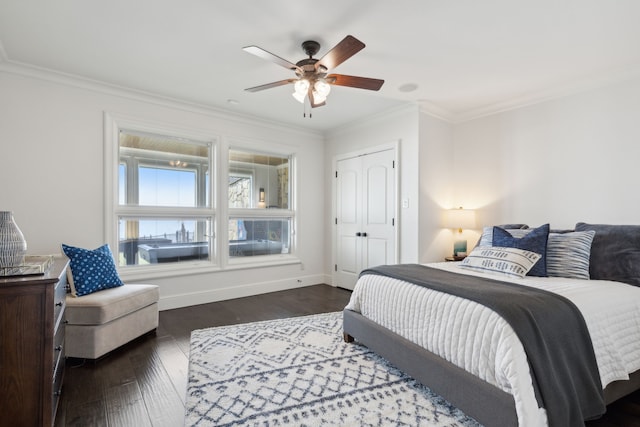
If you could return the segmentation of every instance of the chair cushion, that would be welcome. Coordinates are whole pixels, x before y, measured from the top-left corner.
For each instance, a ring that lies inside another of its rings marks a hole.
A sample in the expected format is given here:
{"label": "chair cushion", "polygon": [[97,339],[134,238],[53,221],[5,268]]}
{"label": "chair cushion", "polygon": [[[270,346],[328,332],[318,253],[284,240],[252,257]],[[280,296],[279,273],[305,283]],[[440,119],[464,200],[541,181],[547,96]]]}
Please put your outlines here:
{"label": "chair cushion", "polygon": [[103,324],[155,303],[159,301],[159,289],[157,285],[141,284],[124,284],[126,285],[100,291],[77,298],[68,294],[66,298],[66,306],[65,316],[68,324],[81,325],[94,325]]}

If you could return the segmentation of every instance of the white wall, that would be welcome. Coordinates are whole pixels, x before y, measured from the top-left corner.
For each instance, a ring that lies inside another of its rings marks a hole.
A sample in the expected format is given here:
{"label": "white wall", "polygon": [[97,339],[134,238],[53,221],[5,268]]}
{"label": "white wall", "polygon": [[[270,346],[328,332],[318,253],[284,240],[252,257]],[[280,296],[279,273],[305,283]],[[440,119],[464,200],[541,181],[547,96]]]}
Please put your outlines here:
{"label": "white wall", "polygon": [[[573,228],[576,222],[637,224],[640,200],[634,189],[640,161],[640,77],[462,123],[451,124],[409,108],[345,128],[327,137],[327,169],[336,155],[396,140],[401,140],[401,176],[399,201],[409,199],[409,209],[401,209],[400,262],[435,262],[452,253],[453,231],[443,228],[443,210],[460,206],[477,210],[478,229],[463,231],[470,249],[476,244],[482,226],[513,222],[522,222],[534,226],[549,222],[553,228]],[[328,229],[332,233],[330,203],[325,208]],[[332,201],[330,178],[326,183],[327,198]],[[330,263],[331,247],[327,241],[326,257]]]}
{"label": "white wall", "polygon": [[297,253],[303,264],[232,271],[148,280],[161,286],[161,309],[241,296],[324,282],[326,265],[324,258],[324,232],[318,225],[324,221],[324,201],[316,195],[324,194],[323,167],[324,151],[322,135],[283,127],[202,108],[149,97],[46,74],[37,74],[33,77],[0,69],[0,210],[13,211],[15,219],[25,236],[30,254],[60,254],[61,242],[94,249],[104,242],[103,115],[104,111],[212,134],[223,140],[251,140],[290,146],[297,155],[297,220]]}
{"label": "white wall", "polygon": [[[437,262],[452,251],[453,234],[441,226],[443,210],[457,206],[478,209],[478,226],[508,222],[524,222],[533,226],[548,222],[555,228],[570,228],[578,221],[610,223],[637,223],[640,200],[634,189],[640,156],[640,78],[458,124],[446,123],[409,106],[334,131],[325,136],[220,112],[82,83],[69,85],[66,78],[37,75],[33,77],[0,70],[0,210],[11,210],[25,235],[32,254],[60,253],[60,243],[97,248],[103,241],[103,111],[209,132],[223,140],[254,140],[289,145],[297,152],[298,224],[296,237],[301,264],[149,280],[160,285],[163,309],[318,283],[331,283],[333,161],[336,156],[399,141],[400,199],[409,201],[409,208],[399,210],[400,262]],[[466,231],[465,236],[472,246],[479,233]]]}
{"label": "white wall", "polygon": [[368,148],[399,142],[399,189],[398,200],[405,199],[409,201],[409,207],[405,209],[400,209],[400,217],[397,223],[399,228],[399,262],[418,262],[419,244],[417,229],[419,222],[418,218],[419,208],[418,152],[419,148],[418,121],[418,110],[416,106],[410,106],[405,108],[389,112],[335,131],[326,136],[326,143],[325,192],[327,203],[324,210],[328,241],[325,247],[327,272],[331,273],[331,240],[335,231],[333,220],[332,204],[334,196],[332,192],[335,178],[334,171],[334,161],[336,156],[364,150]]}
{"label": "white wall", "polygon": [[624,223],[637,224],[639,220],[640,198],[636,189],[640,159],[640,76],[607,86],[526,107],[455,125],[453,130],[455,177],[466,177],[463,184],[455,186],[455,198],[467,207],[478,209],[480,226],[508,222],[523,222],[533,226],[549,222],[553,228],[571,228],[579,221],[599,223]]}
{"label": "white wall", "polygon": [[458,207],[463,202],[453,199],[453,187],[464,184],[464,180],[454,174],[453,167],[453,156],[452,125],[422,112],[419,119],[420,134],[419,157],[419,207],[420,211],[419,220],[419,259],[420,263],[443,261],[444,257],[453,255],[453,231],[444,227],[444,214],[445,210]]}

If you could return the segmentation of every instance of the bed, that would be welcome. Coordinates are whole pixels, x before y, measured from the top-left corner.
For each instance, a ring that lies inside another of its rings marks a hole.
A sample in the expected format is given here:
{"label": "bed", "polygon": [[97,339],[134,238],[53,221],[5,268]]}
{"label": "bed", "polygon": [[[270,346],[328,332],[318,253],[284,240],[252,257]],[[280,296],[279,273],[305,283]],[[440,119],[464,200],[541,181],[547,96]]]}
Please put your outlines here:
{"label": "bed", "polygon": [[[486,426],[527,426],[557,425],[540,403],[527,354],[512,326],[492,310],[476,302],[393,277],[365,272],[358,281],[344,315],[345,341],[356,340],[372,349]],[[640,227],[577,223],[575,229],[551,232],[539,229],[509,230],[499,227],[485,227],[478,247],[462,262],[433,263],[426,267],[459,277],[487,278],[556,294],[579,309],[592,342],[603,403],[607,404],[640,388]],[[496,252],[495,240],[504,245],[505,232],[510,239],[505,247],[515,247],[520,251],[530,251],[533,240],[537,240],[537,252],[544,252],[545,272],[534,276],[483,270],[474,266],[482,257],[473,254],[488,249]],[[544,234],[544,247],[540,248],[540,237],[529,237]],[[574,421],[572,425],[582,425],[584,420]]]}

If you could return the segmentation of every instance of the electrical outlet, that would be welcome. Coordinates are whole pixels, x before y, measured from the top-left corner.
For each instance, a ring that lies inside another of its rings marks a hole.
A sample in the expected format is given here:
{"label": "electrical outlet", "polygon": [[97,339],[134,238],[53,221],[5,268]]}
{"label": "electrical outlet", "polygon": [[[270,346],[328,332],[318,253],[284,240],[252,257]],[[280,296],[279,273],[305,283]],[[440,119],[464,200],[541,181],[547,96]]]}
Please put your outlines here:
{"label": "electrical outlet", "polygon": [[402,199],[402,208],[407,209],[409,208],[409,199]]}

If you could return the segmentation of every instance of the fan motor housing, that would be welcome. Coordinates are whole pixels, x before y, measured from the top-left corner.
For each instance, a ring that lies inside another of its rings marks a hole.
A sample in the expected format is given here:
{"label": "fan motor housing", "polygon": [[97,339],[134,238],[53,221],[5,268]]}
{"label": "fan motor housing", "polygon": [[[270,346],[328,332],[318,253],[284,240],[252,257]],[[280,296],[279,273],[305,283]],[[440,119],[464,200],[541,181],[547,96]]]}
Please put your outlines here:
{"label": "fan motor housing", "polygon": [[297,62],[296,65],[304,71],[306,72],[315,71],[315,65],[318,61],[318,59],[308,58]]}
{"label": "fan motor housing", "polygon": [[303,50],[309,57],[310,58],[316,54],[319,50],[321,45],[317,42],[312,40],[306,40],[308,41],[304,41],[301,45],[303,49]]}

